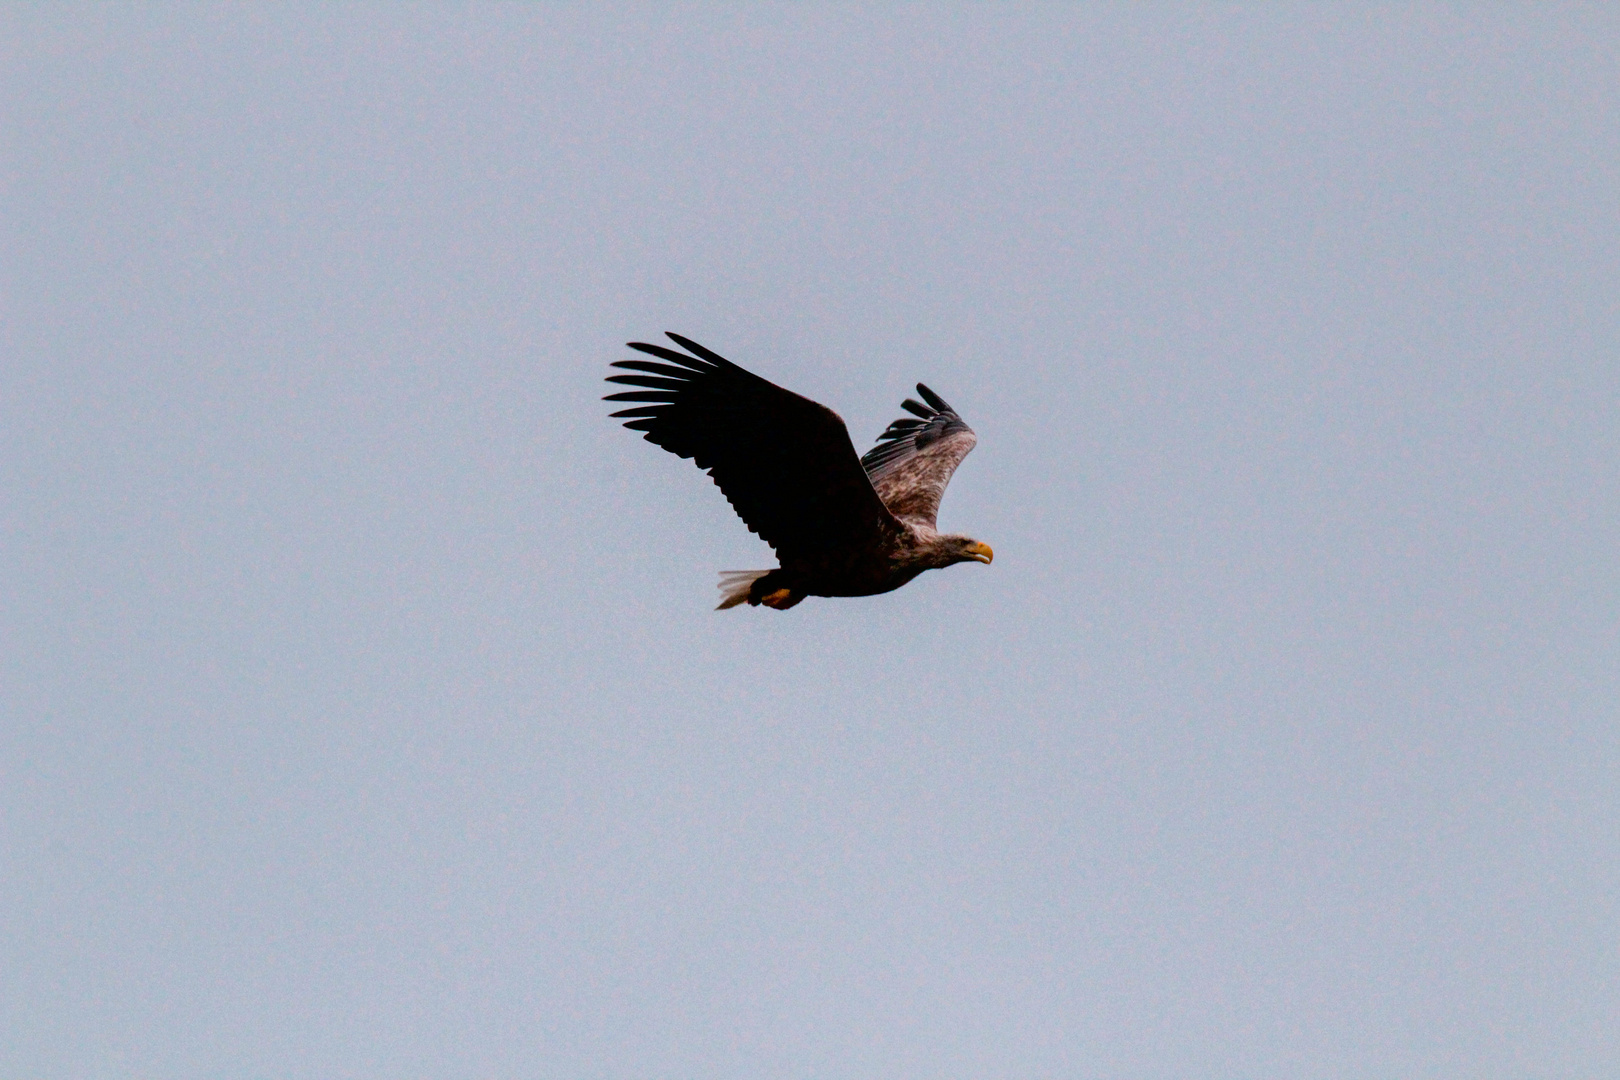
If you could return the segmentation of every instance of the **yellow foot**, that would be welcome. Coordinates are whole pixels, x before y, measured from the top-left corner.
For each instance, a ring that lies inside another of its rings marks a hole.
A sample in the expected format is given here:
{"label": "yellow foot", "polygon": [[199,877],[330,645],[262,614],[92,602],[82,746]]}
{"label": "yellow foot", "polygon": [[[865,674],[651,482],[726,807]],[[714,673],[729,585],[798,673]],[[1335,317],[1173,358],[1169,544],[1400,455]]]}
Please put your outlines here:
{"label": "yellow foot", "polygon": [[769,607],[781,610],[792,606],[797,600],[790,588],[780,588],[760,598],[760,602]]}

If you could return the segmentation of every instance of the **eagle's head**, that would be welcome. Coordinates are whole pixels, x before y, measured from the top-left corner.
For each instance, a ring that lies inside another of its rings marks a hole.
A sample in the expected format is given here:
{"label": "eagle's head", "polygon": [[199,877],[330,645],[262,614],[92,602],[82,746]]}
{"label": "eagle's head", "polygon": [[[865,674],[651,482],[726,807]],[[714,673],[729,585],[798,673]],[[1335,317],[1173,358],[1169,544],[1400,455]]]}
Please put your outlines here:
{"label": "eagle's head", "polygon": [[972,561],[988,564],[993,561],[993,552],[990,546],[967,536],[947,535],[939,538],[947,559],[947,565],[962,562]]}

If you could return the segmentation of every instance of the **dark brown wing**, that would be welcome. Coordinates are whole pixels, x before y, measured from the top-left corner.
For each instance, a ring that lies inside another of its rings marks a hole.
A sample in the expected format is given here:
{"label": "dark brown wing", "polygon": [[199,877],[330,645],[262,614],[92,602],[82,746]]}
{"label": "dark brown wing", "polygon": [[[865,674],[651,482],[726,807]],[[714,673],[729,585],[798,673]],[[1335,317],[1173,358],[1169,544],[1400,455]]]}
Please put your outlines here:
{"label": "dark brown wing", "polygon": [[916,389],[926,404],[908,398],[901,406],[919,419],[904,418],[894,421],[880,437],[878,444],[862,458],[862,464],[886,507],[897,517],[935,528],[939,506],[945,490],[957,466],[976,445],[976,435],[950,405],[919,382]]}
{"label": "dark brown wing", "polygon": [[626,418],[625,427],[645,432],[645,439],[706,469],[748,527],[774,548],[783,562],[841,560],[861,550],[885,548],[902,529],[880,499],[856,455],[844,422],[834,411],[753,375],[692,341],[670,332],[667,336],[693,356],[663,346],[632,342],[629,347],[669,362],[665,365],[632,359],[612,364],[641,374],[609,376],[609,381],[648,389],[611,394],[605,400],[648,403],[611,414]]}

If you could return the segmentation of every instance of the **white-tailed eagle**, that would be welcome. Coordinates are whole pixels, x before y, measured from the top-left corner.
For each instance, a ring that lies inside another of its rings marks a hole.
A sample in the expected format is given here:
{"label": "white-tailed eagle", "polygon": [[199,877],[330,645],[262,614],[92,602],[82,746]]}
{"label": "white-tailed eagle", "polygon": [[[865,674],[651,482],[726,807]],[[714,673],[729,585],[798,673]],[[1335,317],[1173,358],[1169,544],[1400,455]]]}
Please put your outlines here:
{"label": "white-tailed eagle", "polygon": [[896,590],[924,571],[969,561],[991,563],[992,548],[967,536],[939,533],[935,527],[939,504],[953,472],[977,443],[973,431],[943,399],[918,383],[922,403],[908,398],[901,406],[913,416],[894,421],[866,455],[858,458],[843,420],[830,409],[757,377],[689,339],[668,333],[686,352],[634,341],[628,347],[668,362],[625,360],[611,365],[636,373],[610,376],[607,381],[644,388],[607,395],[606,400],[639,404],[612,414],[649,441],[706,469],[748,527],[774,548],[781,565],[776,569],[721,573],[722,610],[745,603],[786,610],[808,596],[866,596]]}

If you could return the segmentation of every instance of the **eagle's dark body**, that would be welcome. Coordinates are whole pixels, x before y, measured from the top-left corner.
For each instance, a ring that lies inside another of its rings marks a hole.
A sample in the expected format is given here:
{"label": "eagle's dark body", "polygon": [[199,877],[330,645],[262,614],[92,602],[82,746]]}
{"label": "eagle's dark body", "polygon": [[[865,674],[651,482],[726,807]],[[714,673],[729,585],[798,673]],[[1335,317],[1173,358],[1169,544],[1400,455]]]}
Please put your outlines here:
{"label": "eagle's dark body", "polygon": [[908,399],[903,406],[916,417],[894,421],[866,457],[858,459],[844,422],[834,411],[755,376],[683,336],[667,335],[688,353],[634,341],[628,346],[668,363],[628,360],[613,365],[636,373],[611,376],[608,381],[644,388],[610,395],[606,400],[642,403],[612,414],[657,445],[694,462],[710,474],[744,522],[777,551],[779,568],[722,574],[723,608],[743,603],[787,609],[806,596],[865,596],[896,590],[924,571],[966,561],[990,562],[990,548],[965,536],[942,535],[934,528],[940,500],[955,468],[976,444],[974,433],[945,402],[919,383],[925,404]]}

